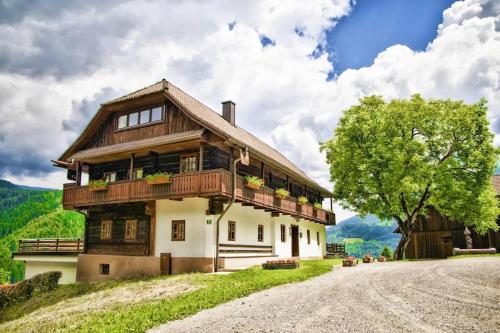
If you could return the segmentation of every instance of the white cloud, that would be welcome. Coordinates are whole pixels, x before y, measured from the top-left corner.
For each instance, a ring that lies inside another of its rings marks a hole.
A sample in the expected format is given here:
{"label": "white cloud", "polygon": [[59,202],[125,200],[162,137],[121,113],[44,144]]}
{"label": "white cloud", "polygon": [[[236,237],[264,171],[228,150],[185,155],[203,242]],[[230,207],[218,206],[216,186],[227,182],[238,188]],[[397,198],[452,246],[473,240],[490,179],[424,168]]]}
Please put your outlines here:
{"label": "white cloud", "polygon": [[[56,11],[53,18],[45,10],[43,15],[23,16],[17,21],[0,25],[0,32],[3,36],[0,60],[0,116],[8,121],[0,126],[0,152],[20,166],[26,161],[44,163],[57,156],[77,134],[62,129],[63,120],[70,128],[79,127],[71,117],[87,117],[88,109],[108,92],[121,93],[147,85],[164,77],[181,87],[216,110],[220,109],[220,101],[230,98],[237,103],[237,122],[274,146],[325,186],[330,187],[327,166],[316,142],[330,138],[343,111],[364,95],[379,94],[387,98],[406,97],[420,91],[425,97],[462,99],[474,103],[484,96],[489,99],[491,126],[500,134],[500,18],[498,2],[473,0],[457,2],[443,13],[443,24],[439,27],[437,36],[423,52],[416,52],[403,45],[394,45],[378,55],[372,66],[346,71],[333,81],[326,81],[327,74],[332,68],[325,54],[317,58],[309,56],[318,45],[325,45],[325,30],[334,27],[332,19],[349,13],[349,1],[326,1],[255,1],[239,3],[237,9],[232,1],[198,2],[152,2],[130,1],[107,7],[83,6],[76,10]],[[261,47],[260,40],[262,34],[276,42],[274,46]],[[232,31],[227,27],[230,22],[236,22]]]}

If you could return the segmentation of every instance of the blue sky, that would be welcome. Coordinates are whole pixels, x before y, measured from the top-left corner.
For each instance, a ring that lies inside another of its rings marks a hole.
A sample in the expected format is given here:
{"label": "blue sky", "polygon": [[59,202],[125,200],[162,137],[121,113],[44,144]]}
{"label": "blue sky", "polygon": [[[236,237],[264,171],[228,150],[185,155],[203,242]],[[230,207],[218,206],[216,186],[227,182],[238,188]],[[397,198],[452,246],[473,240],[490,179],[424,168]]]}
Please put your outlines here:
{"label": "blue sky", "polygon": [[426,45],[436,37],[437,27],[442,21],[442,14],[445,9],[451,6],[454,0],[358,0],[353,8],[351,14],[340,19],[337,26],[329,31],[327,35],[329,59],[334,65],[334,73],[338,75],[348,68],[356,69],[371,65],[378,54],[391,45],[402,44],[407,46],[416,51],[425,50]]}

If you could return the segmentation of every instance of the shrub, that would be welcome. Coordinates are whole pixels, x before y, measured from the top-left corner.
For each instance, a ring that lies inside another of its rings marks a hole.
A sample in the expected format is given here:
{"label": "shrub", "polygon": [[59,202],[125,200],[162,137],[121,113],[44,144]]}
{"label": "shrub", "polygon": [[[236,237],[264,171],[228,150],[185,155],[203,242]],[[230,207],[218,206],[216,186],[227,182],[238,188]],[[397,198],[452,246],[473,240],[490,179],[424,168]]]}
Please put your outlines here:
{"label": "shrub", "polygon": [[393,256],[393,254],[390,248],[386,245],[385,245],[381,253],[380,252],[380,256],[382,256],[388,259],[392,258]]}
{"label": "shrub", "polygon": [[289,191],[283,188],[279,188],[275,190],[275,193],[276,197],[283,199],[287,198],[289,195]]}
{"label": "shrub", "polygon": [[0,309],[1,309],[16,301],[28,299],[39,294],[53,290],[58,287],[58,282],[63,273],[56,271],[52,271],[36,275],[29,279],[24,280],[17,284],[10,287],[4,287],[0,288]]}
{"label": "shrub", "polygon": [[298,199],[298,203],[304,205],[302,204],[307,204],[308,202],[308,198],[304,196],[299,196]]}

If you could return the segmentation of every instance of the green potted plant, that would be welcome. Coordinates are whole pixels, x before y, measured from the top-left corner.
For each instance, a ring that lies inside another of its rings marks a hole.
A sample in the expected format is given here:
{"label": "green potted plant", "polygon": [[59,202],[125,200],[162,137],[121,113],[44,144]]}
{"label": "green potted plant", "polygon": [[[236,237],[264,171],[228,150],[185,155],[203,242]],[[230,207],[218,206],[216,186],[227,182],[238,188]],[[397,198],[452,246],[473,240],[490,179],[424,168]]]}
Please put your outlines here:
{"label": "green potted plant", "polygon": [[169,184],[172,183],[172,173],[162,172],[158,172],[154,174],[146,176],[146,180],[149,185]]}
{"label": "green potted plant", "polygon": [[304,196],[299,196],[297,200],[298,202],[298,204],[303,205],[307,204],[308,202],[308,198]]}
{"label": "green potted plant", "polygon": [[275,190],[275,196],[280,199],[286,199],[289,195],[290,194],[289,191],[283,188],[279,188]]}
{"label": "green potted plant", "polygon": [[100,180],[91,180],[88,182],[88,186],[89,190],[94,192],[99,191],[103,191],[107,190],[108,186],[108,182],[107,181],[103,179],[98,179]]}
{"label": "green potted plant", "polygon": [[260,178],[256,176],[246,176],[245,179],[245,186],[253,190],[257,190],[261,188],[264,184],[264,181]]}
{"label": "green potted plant", "polygon": [[323,208],[321,203],[317,202],[316,201],[313,205],[314,208],[317,209],[321,209]]}

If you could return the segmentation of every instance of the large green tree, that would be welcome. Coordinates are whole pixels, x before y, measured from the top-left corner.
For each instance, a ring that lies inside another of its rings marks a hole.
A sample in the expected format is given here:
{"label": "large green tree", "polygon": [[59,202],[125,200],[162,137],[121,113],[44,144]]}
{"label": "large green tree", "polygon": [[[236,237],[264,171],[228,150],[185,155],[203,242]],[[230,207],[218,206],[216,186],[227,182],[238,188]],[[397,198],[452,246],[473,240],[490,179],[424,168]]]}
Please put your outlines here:
{"label": "large green tree", "polygon": [[443,100],[426,100],[415,94],[411,99],[396,100],[386,103],[379,95],[361,99],[359,104],[345,111],[332,139],[322,144],[322,150],[326,151],[327,161],[330,166],[331,180],[335,183],[334,197],[345,208],[357,211],[362,215],[370,213],[382,219],[394,218],[397,222],[402,236],[394,255],[398,260],[403,257],[418,215],[425,215],[429,206],[435,207],[444,215],[474,228],[482,234],[489,229],[497,229],[496,219],[499,212],[494,191],[491,184],[491,176],[496,165],[498,152],[492,143],[493,136],[488,127],[486,99],[470,106],[461,101]]}

